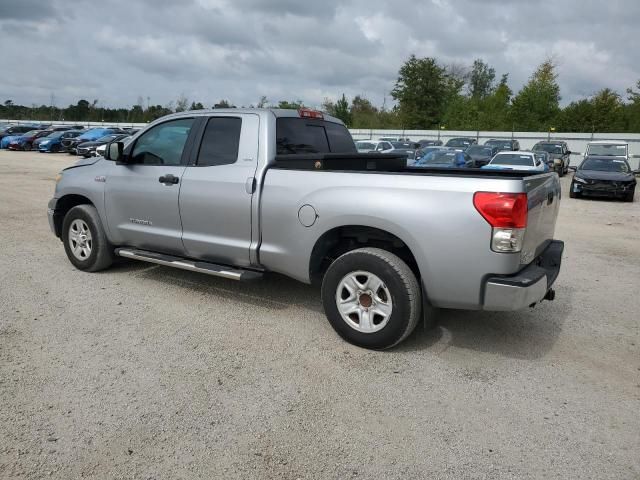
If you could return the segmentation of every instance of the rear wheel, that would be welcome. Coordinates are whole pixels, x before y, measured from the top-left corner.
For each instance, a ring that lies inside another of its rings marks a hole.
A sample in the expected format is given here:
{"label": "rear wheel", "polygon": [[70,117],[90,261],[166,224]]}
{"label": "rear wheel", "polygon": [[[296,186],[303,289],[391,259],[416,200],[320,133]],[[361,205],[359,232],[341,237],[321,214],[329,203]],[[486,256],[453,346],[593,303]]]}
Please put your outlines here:
{"label": "rear wheel", "polygon": [[419,284],[411,269],[399,257],[385,250],[373,248],[362,248],[345,253],[331,264],[324,277],[322,287],[322,298],[326,316],[333,327],[340,336],[352,344],[371,349],[385,349],[395,346],[407,337],[414,329],[420,317],[421,307],[421,292]]}
{"label": "rear wheel", "polygon": [[107,239],[96,208],[91,205],[80,205],[73,208],[66,214],[63,222],[62,235],[63,244],[68,258],[75,267],[81,270],[93,272],[108,268],[114,261],[114,249]]}

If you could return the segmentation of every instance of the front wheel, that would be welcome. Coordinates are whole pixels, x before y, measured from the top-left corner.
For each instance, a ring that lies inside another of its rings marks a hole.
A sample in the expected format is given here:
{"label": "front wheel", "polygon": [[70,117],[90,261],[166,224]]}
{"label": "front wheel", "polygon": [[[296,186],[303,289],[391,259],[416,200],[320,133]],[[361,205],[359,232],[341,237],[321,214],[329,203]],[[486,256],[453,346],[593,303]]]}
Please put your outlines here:
{"label": "front wheel", "polygon": [[114,249],[107,239],[96,208],[91,205],[79,205],[70,209],[63,219],[62,238],[66,254],[71,263],[80,270],[94,272],[108,268],[114,261]]}
{"label": "front wheel", "polygon": [[632,202],[634,201],[635,187],[634,189],[626,193],[625,198],[624,196],[624,201],[628,202]]}
{"label": "front wheel", "polygon": [[570,198],[578,198],[580,197],[580,193],[575,191],[574,183],[573,181],[570,185],[570,187],[569,194]]}
{"label": "front wheel", "polygon": [[404,340],[414,329],[420,317],[421,307],[421,289],[414,274],[404,261],[390,252],[375,248],[361,248],[346,253],[334,261],[325,274],[322,285],[322,299],[325,313],[332,326],[343,339],[358,346],[373,349],[384,349],[392,347]]}

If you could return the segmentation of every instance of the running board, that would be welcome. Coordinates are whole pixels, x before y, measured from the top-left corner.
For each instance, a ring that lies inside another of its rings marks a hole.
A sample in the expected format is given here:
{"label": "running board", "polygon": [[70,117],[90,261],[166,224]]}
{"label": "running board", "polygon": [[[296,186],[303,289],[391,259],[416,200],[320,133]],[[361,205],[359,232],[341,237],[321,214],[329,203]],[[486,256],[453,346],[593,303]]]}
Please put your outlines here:
{"label": "running board", "polygon": [[123,248],[118,248],[114,251],[118,256],[185,270],[197,272],[238,281],[247,281],[259,279],[263,276],[262,272],[249,270],[238,269],[208,262],[196,261],[183,258],[144,250]]}

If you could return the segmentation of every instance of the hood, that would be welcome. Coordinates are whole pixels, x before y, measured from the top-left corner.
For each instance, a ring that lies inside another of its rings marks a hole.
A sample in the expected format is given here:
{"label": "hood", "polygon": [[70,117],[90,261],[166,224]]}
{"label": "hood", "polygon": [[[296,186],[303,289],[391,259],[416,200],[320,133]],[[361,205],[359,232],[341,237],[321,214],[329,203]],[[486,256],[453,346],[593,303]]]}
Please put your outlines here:
{"label": "hood", "polygon": [[634,173],[628,173],[614,172],[591,170],[577,170],[575,176],[590,180],[598,180],[621,181],[629,181],[635,178]]}
{"label": "hood", "polygon": [[91,141],[87,141],[79,144],[78,147],[85,148],[89,148],[98,146],[104,144],[104,142]]}
{"label": "hood", "polygon": [[80,167],[92,165],[96,163],[97,161],[101,159],[101,157],[90,157],[85,159],[81,159],[71,166],[64,169],[62,171]]}

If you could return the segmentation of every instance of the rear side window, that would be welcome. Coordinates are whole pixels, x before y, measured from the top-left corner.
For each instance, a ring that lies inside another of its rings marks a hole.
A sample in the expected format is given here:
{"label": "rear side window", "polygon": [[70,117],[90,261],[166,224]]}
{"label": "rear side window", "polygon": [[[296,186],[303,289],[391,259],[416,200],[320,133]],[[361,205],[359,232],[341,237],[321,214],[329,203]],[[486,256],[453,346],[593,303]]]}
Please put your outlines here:
{"label": "rear side window", "polygon": [[209,119],[204,133],[197,160],[197,165],[202,166],[215,166],[231,164],[237,162],[239,148],[242,119],[233,117],[214,117]]}
{"label": "rear side window", "polygon": [[355,144],[348,130],[343,125],[321,120],[291,117],[283,117],[276,119],[277,155],[313,153],[357,153]]}

